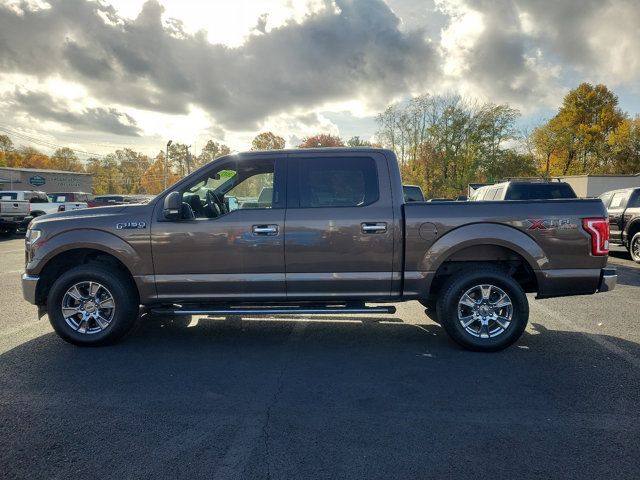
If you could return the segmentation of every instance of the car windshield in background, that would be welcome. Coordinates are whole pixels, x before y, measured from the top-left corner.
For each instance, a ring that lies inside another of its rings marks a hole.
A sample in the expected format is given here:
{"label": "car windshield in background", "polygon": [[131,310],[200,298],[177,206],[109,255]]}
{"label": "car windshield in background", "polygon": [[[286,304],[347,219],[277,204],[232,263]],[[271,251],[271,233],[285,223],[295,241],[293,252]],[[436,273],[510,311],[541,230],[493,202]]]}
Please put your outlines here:
{"label": "car windshield in background", "polygon": [[540,200],[551,199],[576,198],[576,194],[568,184],[558,183],[542,183],[538,184],[516,184],[510,185],[504,200]]}

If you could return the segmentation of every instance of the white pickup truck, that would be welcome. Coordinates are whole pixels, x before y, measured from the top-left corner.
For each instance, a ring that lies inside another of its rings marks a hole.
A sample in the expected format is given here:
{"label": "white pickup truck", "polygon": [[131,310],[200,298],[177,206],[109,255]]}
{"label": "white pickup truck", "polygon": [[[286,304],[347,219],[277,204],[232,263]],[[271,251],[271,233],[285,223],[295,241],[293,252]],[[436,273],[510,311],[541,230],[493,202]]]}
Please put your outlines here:
{"label": "white pickup truck", "polygon": [[0,198],[14,201],[20,204],[26,204],[26,212],[24,212],[24,205],[21,205],[20,210],[22,213],[22,218],[17,227],[26,227],[32,219],[47,214],[79,209],[88,208],[87,202],[52,202],[49,197],[45,192],[37,191],[0,191]]}
{"label": "white pickup truck", "polygon": [[14,192],[8,192],[0,191],[0,234],[5,235],[10,235],[15,233],[18,228],[22,225],[29,214],[29,205],[26,201],[18,199]]}

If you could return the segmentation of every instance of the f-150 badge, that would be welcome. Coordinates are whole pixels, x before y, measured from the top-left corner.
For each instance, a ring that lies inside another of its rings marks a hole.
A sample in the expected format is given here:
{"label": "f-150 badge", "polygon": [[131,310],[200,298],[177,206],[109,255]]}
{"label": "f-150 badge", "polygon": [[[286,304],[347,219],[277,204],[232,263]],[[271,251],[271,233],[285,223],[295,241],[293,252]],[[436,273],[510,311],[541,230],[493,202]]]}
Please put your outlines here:
{"label": "f-150 badge", "polygon": [[125,222],[123,223],[117,223],[116,225],[116,229],[145,229],[146,227],[146,222]]}

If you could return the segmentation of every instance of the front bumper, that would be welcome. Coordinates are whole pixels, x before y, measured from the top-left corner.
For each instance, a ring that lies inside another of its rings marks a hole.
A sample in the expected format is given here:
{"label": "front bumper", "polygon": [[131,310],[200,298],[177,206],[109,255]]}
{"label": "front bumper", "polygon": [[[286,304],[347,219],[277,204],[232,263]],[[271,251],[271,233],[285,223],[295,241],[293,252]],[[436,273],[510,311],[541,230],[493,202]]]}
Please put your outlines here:
{"label": "front bumper", "polygon": [[610,291],[614,289],[617,283],[617,273],[615,268],[605,268],[601,270],[600,282],[598,288],[598,292],[605,292]]}
{"label": "front bumper", "polygon": [[25,273],[22,276],[22,286],[23,296],[25,300],[32,304],[36,305],[36,293],[37,285],[39,278],[38,276],[32,276]]}

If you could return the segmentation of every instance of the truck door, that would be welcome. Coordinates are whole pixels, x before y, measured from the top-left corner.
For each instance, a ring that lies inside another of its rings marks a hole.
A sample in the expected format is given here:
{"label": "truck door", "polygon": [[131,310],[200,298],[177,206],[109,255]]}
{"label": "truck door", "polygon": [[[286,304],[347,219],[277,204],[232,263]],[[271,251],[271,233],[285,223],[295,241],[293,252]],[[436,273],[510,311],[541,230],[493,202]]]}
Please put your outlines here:
{"label": "truck door", "polygon": [[343,156],[335,153],[298,153],[290,156],[288,162],[288,196],[286,220],[285,251],[287,298],[302,299],[326,298],[362,300],[388,297],[391,291],[394,247],[394,218],[389,174],[386,160],[382,154],[367,152]]}
{"label": "truck door", "polygon": [[284,187],[285,157],[234,157],[216,162],[198,178],[178,190],[182,195],[184,218],[176,221],[163,221],[160,211],[152,227],[152,248],[157,292],[160,300],[178,299],[200,301],[259,300],[285,298],[284,249]]}
{"label": "truck door", "polygon": [[620,243],[622,240],[622,232],[624,227],[623,222],[623,217],[629,197],[630,191],[626,190],[614,193],[609,204],[608,209],[610,228],[610,238],[612,243]]}

